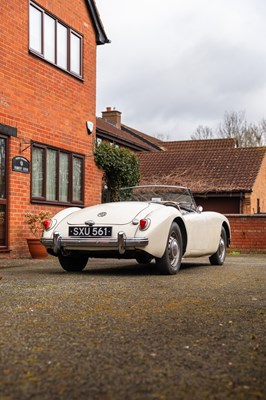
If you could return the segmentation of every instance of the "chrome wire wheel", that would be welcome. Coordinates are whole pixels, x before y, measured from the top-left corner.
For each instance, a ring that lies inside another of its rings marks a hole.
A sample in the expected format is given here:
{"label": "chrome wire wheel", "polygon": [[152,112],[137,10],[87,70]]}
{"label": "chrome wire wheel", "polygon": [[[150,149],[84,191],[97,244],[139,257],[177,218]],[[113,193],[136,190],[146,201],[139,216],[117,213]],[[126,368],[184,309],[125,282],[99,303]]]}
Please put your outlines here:
{"label": "chrome wire wheel", "polygon": [[219,242],[218,248],[216,252],[210,257],[209,258],[211,264],[214,265],[223,265],[226,257],[227,239],[227,235],[224,227],[222,227]]}
{"label": "chrome wire wheel", "polygon": [[219,244],[218,253],[219,259],[222,261],[224,261],[225,257],[226,249],[226,244],[223,236],[221,235]]}
{"label": "chrome wire wheel", "polygon": [[180,252],[180,247],[179,247],[175,232],[172,232],[169,238],[168,247],[168,251],[169,261],[172,267],[172,268],[176,268],[176,266],[179,260]]}
{"label": "chrome wire wheel", "polygon": [[182,245],[182,237],[180,229],[177,223],[173,222],[170,228],[165,251],[161,258],[156,258],[156,263],[158,271],[162,274],[169,275],[176,274],[179,269],[181,264],[182,250],[183,246]]}

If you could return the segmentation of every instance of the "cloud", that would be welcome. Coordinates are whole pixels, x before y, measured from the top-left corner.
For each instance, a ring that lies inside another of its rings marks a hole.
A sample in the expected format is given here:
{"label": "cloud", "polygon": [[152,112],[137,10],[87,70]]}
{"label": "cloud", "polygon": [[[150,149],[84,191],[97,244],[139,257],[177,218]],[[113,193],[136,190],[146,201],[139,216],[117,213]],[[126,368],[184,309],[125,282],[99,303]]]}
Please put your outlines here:
{"label": "cloud", "polygon": [[189,138],[199,124],[212,126],[217,124],[222,118],[226,110],[246,110],[246,115],[256,122],[263,117],[266,88],[266,58],[263,41],[266,35],[266,25],[264,20],[266,5],[265,0],[191,0],[167,0],[163,2],[155,0],[98,0],[97,4],[107,33],[113,43],[98,48],[97,115],[109,105],[121,110],[123,122],[146,133],[170,135],[171,140]]}

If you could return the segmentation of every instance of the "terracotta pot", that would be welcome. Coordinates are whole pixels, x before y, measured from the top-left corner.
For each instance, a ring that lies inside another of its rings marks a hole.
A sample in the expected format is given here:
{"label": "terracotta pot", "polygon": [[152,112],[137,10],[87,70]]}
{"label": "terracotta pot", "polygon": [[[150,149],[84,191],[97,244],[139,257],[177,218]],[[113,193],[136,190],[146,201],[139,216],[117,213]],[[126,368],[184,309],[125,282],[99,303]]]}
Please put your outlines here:
{"label": "terracotta pot", "polygon": [[45,247],[42,244],[39,239],[35,238],[31,238],[33,239],[27,239],[28,247],[31,255],[33,259],[42,259],[47,257],[48,255],[48,254]]}

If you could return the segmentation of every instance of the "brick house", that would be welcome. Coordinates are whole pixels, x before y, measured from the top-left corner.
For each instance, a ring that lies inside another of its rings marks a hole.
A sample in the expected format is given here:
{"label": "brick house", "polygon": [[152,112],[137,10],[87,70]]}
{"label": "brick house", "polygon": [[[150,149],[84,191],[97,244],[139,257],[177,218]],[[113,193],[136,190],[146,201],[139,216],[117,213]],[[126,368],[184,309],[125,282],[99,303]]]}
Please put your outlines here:
{"label": "brick house", "polygon": [[138,153],[140,164],[141,184],[164,183],[181,185],[190,187],[197,203],[203,206],[204,210],[212,210],[227,214],[254,214],[266,212],[266,148],[238,148],[235,139],[222,139],[175,141],[162,141],[145,134],[125,125],[121,122],[121,112],[109,107],[102,114],[102,118],[97,118],[97,139],[106,140],[129,148]]}
{"label": "brick house", "polygon": [[103,140],[108,141],[122,147],[125,147],[134,152],[145,151],[161,151],[161,141],[148,135],[129,127],[122,123],[121,118],[122,113],[114,108],[108,107],[102,113],[102,117],[97,117],[97,124],[96,129],[97,141],[99,142]]}
{"label": "brick house", "polygon": [[93,145],[95,141],[96,77],[96,46],[109,42],[100,19],[94,0],[76,0],[74,6],[72,0],[15,0],[11,2],[1,2],[1,45],[0,102],[0,257],[27,256],[28,252],[25,238],[31,234],[24,222],[25,212],[30,211],[50,210],[54,213],[67,206],[75,205],[80,206],[94,204],[100,200],[102,173],[96,168],[93,158]]}

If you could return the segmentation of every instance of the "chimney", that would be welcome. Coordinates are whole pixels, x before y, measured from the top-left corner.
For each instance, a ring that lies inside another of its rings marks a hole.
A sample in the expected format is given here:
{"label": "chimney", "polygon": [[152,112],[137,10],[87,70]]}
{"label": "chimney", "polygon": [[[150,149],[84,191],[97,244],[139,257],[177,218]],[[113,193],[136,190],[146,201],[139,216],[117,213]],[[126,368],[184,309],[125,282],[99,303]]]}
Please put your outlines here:
{"label": "chimney", "polygon": [[103,111],[102,114],[102,118],[106,121],[110,123],[116,127],[116,128],[121,129],[121,112],[117,110],[114,107],[112,110],[112,107],[106,107],[106,111]]}

